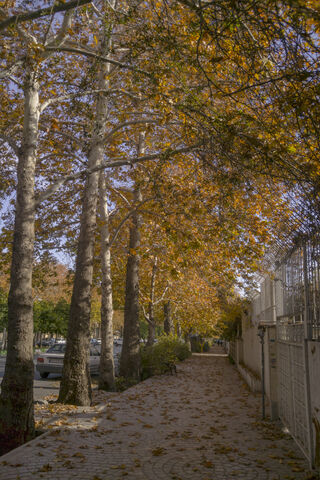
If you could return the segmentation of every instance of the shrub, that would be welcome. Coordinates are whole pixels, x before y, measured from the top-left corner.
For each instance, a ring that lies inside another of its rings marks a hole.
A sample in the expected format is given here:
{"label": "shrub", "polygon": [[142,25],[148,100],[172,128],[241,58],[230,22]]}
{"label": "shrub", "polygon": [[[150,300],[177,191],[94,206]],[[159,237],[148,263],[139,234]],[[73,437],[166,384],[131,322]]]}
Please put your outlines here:
{"label": "shrub", "polygon": [[179,361],[183,361],[191,355],[188,346],[177,337],[173,336],[163,336],[158,339],[158,342],[151,347],[141,347],[141,358],[142,380],[143,380],[153,375],[166,373],[170,368],[170,364],[174,364]]}
{"label": "shrub", "polygon": [[210,347],[209,343],[206,341],[203,343],[202,344],[199,340],[195,340],[197,341],[192,342],[192,351],[196,353],[200,353],[207,352],[209,351]]}
{"label": "shrub", "polygon": [[138,382],[133,378],[127,378],[119,376],[115,378],[115,390],[120,392],[124,391],[129,388],[137,384]]}

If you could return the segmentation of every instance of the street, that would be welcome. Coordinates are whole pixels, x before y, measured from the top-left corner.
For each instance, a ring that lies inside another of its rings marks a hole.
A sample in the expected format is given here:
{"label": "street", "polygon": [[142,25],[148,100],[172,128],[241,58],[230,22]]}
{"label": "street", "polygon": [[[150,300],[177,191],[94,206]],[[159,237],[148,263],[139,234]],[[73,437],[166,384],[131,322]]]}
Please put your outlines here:
{"label": "street", "polygon": [[[61,376],[52,373],[48,379],[41,379],[39,374],[35,369],[34,386],[34,398],[36,401],[43,400],[46,396],[53,395],[57,395],[59,391],[60,380]],[[6,357],[0,357],[0,381],[1,383],[4,373]],[[34,358],[36,359],[37,354]]]}
{"label": "street", "polygon": [[[34,400],[39,401],[43,400],[47,397],[53,395],[58,395],[59,391],[61,375],[52,373],[49,377],[45,379],[41,379],[39,373],[35,368],[34,385]],[[118,358],[121,352],[121,345],[114,345],[114,351],[115,369],[117,374],[119,363]],[[0,357],[0,384],[2,381],[5,367],[6,357]],[[93,383],[96,383],[98,376],[92,376]],[[36,365],[36,359],[39,354],[34,354],[34,362]]]}

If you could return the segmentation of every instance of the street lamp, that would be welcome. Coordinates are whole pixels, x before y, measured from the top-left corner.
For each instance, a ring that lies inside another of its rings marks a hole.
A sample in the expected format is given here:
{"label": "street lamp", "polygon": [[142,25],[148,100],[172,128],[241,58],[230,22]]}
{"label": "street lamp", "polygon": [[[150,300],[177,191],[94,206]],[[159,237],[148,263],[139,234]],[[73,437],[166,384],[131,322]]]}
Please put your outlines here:
{"label": "street lamp", "polygon": [[262,418],[264,421],[265,417],[265,371],[264,350],[264,342],[265,330],[265,326],[259,324],[258,329],[258,334],[257,334],[260,339],[261,347],[261,365],[262,369],[261,374],[262,397]]}

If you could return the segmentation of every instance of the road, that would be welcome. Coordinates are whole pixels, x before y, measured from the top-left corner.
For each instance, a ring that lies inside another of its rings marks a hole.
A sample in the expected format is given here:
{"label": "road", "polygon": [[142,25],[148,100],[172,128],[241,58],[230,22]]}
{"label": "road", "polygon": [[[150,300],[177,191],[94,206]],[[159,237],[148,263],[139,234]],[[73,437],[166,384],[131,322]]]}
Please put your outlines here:
{"label": "road", "polygon": [[[57,374],[50,374],[49,378],[45,379],[41,379],[39,374],[35,369],[34,386],[34,400],[39,401],[43,400],[47,397],[53,395],[58,395],[59,391],[61,375]],[[6,357],[0,357],[0,384],[2,381],[5,367]],[[114,346],[114,354],[117,355],[121,353],[121,346]],[[92,376],[93,383],[96,383],[98,376]],[[38,354],[35,354],[35,363]],[[115,358],[115,363],[117,366],[117,361]]]}
{"label": "road", "polygon": [[[43,400],[46,396],[53,395],[57,395],[59,391],[60,379],[61,375],[51,374],[49,379],[41,379],[38,372],[35,369],[34,386],[34,398],[36,401]],[[0,357],[0,381],[1,383],[4,373],[6,357]]]}

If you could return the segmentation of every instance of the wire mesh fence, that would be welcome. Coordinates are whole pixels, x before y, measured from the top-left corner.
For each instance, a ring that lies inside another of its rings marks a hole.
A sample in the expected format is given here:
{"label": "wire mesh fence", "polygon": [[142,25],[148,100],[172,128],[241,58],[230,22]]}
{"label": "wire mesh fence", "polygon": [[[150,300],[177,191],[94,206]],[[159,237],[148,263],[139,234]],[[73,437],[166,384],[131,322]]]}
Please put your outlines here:
{"label": "wire mesh fence", "polygon": [[305,337],[309,340],[320,340],[320,238],[318,236],[304,240],[287,254],[282,261],[278,263],[275,278],[275,297],[277,312],[277,318],[280,323],[305,323]]}

